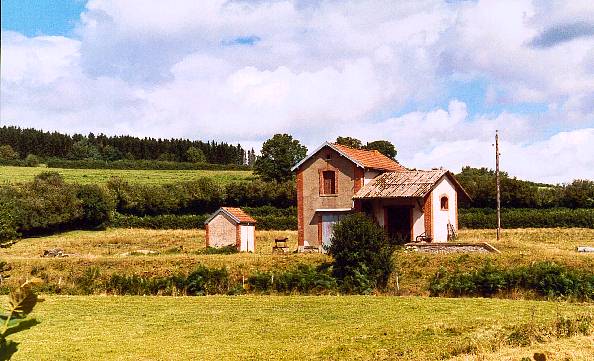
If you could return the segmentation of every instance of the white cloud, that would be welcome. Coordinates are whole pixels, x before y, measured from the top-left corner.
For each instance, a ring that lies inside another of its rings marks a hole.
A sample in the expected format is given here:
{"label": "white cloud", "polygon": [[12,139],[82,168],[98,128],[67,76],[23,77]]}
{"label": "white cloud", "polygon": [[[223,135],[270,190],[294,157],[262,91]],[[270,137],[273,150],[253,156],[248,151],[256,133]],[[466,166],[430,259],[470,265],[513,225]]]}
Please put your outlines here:
{"label": "white cloud", "polygon": [[[311,147],[340,135],[352,135],[366,140],[387,139],[397,144],[401,160],[407,165],[424,168],[442,165],[454,168],[467,164],[479,166],[491,164],[490,146],[495,129],[499,129],[513,156],[505,166],[512,174],[539,180],[568,180],[574,177],[591,177],[589,156],[572,159],[581,147],[593,152],[589,143],[572,144],[583,137],[590,139],[594,118],[594,39],[584,35],[557,40],[554,29],[577,20],[589,22],[594,11],[590,1],[504,1],[486,0],[450,3],[438,0],[406,2],[383,1],[309,2],[274,1],[140,1],[90,0],[78,26],[75,39],[44,36],[29,38],[13,32],[2,31],[1,123],[73,132],[125,133],[142,136],[214,139],[256,145],[277,132],[289,132]],[[445,85],[457,79],[486,81],[485,102],[500,110],[492,114],[477,114]],[[514,113],[514,107],[528,101],[547,105],[548,112],[533,114]],[[535,167],[532,161],[550,150],[564,163]],[[551,46],[532,47],[535,38]]]}

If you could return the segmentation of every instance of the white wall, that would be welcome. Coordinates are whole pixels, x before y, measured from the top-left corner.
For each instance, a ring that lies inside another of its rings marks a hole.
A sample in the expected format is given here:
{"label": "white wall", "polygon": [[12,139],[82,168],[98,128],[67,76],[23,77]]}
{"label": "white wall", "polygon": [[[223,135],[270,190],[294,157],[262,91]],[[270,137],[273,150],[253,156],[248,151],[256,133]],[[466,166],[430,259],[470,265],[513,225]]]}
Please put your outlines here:
{"label": "white wall", "polygon": [[[443,177],[432,191],[432,207],[433,229],[433,238],[435,242],[447,242],[447,226],[448,222],[452,224],[457,231],[457,203],[455,187],[448,177]],[[445,195],[448,197],[448,211],[441,210],[441,197]]]}
{"label": "white wall", "polygon": [[424,217],[423,209],[419,206],[419,202],[415,202],[415,205],[413,209],[413,241],[415,241],[417,236],[418,236],[425,232]]}
{"label": "white wall", "polygon": [[364,185],[368,184],[371,180],[377,177],[380,173],[381,172],[373,171],[365,171],[364,175],[364,179],[363,184]]}

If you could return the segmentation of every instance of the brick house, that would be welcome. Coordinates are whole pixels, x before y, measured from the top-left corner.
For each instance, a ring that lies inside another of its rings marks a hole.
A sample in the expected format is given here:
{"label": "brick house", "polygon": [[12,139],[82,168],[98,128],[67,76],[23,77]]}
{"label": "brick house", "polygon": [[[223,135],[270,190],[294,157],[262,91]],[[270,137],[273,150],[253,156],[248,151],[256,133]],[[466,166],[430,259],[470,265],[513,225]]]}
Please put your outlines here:
{"label": "brick house", "polygon": [[298,233],[298,244],[301,251],[305,246],[321,247],[329,244],[332,231],[332,225],[344,215],[354,211],[364,212],[371,217],[393,237],[398,237],[406,241],[421,239],[437,242],[446,242],[458,228],[458,198],[469,197],[450,171],[442,169],[436,169],[425,171],[407,169],[395,161],[376,151],[357,149],[327,142],[323,144],[299,163],[293,167],[297,177]]}
{"label": "brick house", "polygon": [[205,221],[206,239],[206,247],[222,247],[235,245],[240,252],[254,252],[255,248],[255,228],[256,220],[239,208],[227,207],[222,207],[216,211]]}

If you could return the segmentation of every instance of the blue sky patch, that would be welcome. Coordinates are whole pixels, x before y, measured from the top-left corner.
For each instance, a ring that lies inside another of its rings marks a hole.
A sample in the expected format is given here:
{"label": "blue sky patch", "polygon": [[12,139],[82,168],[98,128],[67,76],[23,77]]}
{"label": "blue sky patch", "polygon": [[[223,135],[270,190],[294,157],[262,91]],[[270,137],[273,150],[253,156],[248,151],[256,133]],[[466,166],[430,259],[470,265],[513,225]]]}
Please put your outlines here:
{"label": "blue sky patch", "polygon": [[86,1],[82,0],[1,0],[1,26],[3,30],[9,30],[18,32],[30,37],[42,35],[57,35],[66,36],[71,35],[81,14],[85,10]]}
{"label": "blue sky patch", "polygon": [[248,46],[252,46],[254,45],[261,40],[261,38],[257,36],[253,35],[249,36],[242,36],[238,37],[228,40],[223,40],[222,43],[225,46],[244,45]]}

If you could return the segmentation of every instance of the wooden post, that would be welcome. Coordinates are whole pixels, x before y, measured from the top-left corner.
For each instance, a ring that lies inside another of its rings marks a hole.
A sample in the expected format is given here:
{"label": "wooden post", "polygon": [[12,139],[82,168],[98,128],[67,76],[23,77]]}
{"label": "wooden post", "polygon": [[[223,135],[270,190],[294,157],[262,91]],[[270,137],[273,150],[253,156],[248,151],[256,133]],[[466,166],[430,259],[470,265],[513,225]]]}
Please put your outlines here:
{"label": "wooden post", "polygon": [[496,191],[497,213],[497,241],[499,241],[501,236],[501,223],[500,202],[500,185],[499,162],[499,155],[500,157],[499,148],[499,141],[498,130],[496,130],[495,140],[496,158]]}

